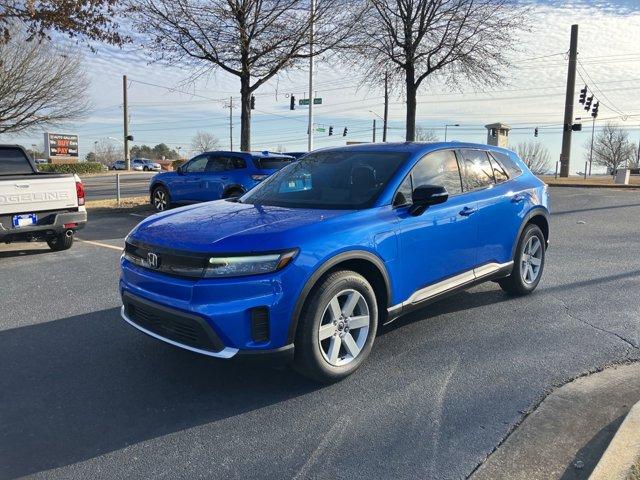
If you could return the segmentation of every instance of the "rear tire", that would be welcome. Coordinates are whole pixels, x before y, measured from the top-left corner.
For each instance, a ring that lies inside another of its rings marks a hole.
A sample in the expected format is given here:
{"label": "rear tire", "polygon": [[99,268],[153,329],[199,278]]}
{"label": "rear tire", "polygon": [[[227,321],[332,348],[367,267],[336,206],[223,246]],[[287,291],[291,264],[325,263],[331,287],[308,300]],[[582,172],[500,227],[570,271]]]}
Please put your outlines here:
{"label": "rear tire", "polygon": [[509,276],[498,281],[501,288],[510,295],[515,295],[519,296],[529,294],[534,291],[541,279],[544,268],[546,253],[546,242],[543,234],[540,228],[534,224],[529,224],[524,229],[518,242],[514,259],[514,264],[512,272]]}
{"label": "rear tire", "polygon": [[52,251],[61,251],[69,249],[73,245],[74,237],[73,235],[68,236],[64,233],[62,233],[48,239],[47,238],[47,243]]}
{"label": "rear tire", "polygon": [[164,186],[158,186],[153,188],[152,195],[152,204],[154,208],[157,212],[161,212],[166,210],[171,207],[171,202],[170,195],[168,191]]}
{"label": "rear tire", "polygon": [[325,383],[332,383],[343,379],[358,369],[370,353],[376,334],[378,322],[378,312],[375,292],[369,282],[361,275],[353,271],[341,270],[329,274],[314,287],[302,311],[296,332],[295,347],[294,368],[311,379]]}

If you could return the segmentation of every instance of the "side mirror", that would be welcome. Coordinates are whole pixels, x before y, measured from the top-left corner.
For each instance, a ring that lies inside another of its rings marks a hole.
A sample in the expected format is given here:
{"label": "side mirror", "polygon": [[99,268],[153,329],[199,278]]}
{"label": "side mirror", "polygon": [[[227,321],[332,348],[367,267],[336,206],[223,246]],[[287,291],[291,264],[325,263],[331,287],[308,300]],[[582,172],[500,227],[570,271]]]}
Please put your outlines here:
{"label": "side mirror", "polygon": [[448,197],[448,193],[445,187],[433,185],[422,185],[415,188],[412,193],[412,205],[409,212],[413,215],[421,215],[429,206],[443,203],[447,201]]}

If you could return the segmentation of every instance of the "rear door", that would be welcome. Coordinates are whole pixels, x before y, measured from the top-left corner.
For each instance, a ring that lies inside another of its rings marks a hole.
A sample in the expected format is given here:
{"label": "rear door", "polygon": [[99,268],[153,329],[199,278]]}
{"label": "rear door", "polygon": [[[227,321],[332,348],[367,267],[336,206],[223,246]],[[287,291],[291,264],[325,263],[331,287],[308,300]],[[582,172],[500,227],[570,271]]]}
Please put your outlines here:
{"label": "rear door", "polygon": [[505,170],[487,151],[479,149],[461,149],[461,155],[464,160],[463,181],[465,187],[477,201],[478,237],[477,257],[476,262],[478,266],[490,264],[503,264],[512,260],[512,246],[521,222],[520,213],[526,204],[525,196],[518,192],[514,191],[514,182],[509,181],[509,177]]}
{"label": "rear door", "polygon": [[224,155],[218,154],[208,154],[208,160],[204,174],[202,176],[201,187],[198,196],[198,201],[208,201],[220,199],[224,190],[224,186],[229,177],[229,171],[232,167],[232,159]]}

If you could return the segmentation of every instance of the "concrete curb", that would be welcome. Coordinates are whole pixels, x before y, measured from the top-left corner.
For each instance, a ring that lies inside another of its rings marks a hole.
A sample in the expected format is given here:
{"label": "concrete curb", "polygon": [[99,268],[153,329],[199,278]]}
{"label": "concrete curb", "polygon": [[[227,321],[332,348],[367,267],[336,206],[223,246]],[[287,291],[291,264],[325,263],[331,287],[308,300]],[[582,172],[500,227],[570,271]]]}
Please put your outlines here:
{"label": "concrete curb", "polygon": [[551,187],[587,188],[617,189],[628,190],[636,190],[640,189],[640,185],[627,185],[605,184],[599,184],[577,183],[560,183],[546,181],[547,185]]}
{"label": "concrete curb", "polygon": [[637,402],[631,409],[622,423],[596,467],[589,478],[589,480],[629,480],[632,467],[640,457],[640,402]]}

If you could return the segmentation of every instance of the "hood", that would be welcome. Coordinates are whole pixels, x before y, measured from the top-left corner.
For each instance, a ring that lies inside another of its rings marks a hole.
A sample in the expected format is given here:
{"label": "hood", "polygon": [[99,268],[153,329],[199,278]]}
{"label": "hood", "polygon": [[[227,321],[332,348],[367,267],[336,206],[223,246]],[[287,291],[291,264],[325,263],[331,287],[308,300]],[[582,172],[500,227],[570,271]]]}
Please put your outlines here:
{"label": "hood", "polygon": [[299,228],[319,223],[350,212],[345,210],[331,210],[297,209],[269,206],[257,206],[221,200],[184,207],[153,215],[142,222],[130,233],[132,239],[155,246],[191,251],[208,252],[245,253],[283,249],[298,246],[295,238],[300,238]]}

